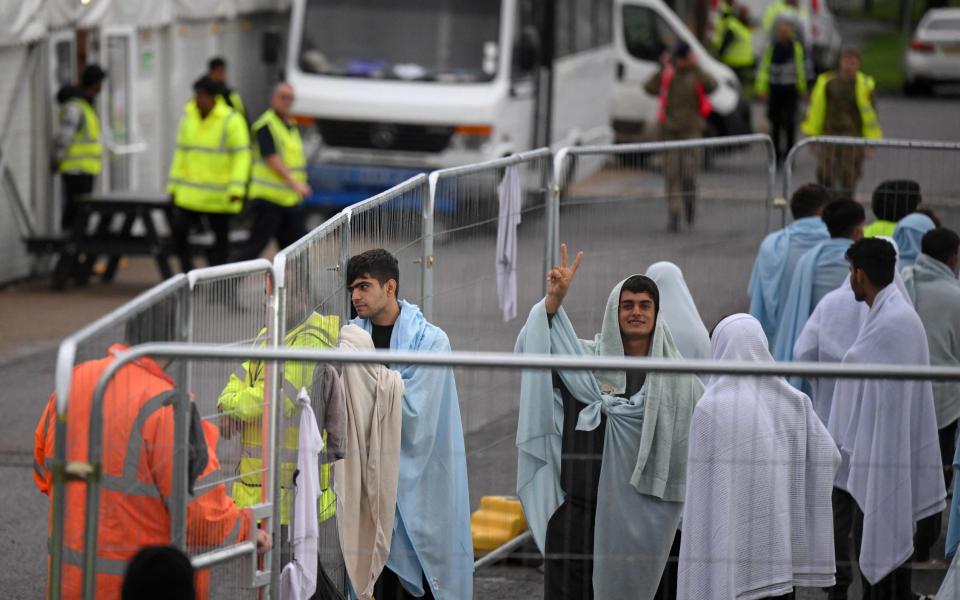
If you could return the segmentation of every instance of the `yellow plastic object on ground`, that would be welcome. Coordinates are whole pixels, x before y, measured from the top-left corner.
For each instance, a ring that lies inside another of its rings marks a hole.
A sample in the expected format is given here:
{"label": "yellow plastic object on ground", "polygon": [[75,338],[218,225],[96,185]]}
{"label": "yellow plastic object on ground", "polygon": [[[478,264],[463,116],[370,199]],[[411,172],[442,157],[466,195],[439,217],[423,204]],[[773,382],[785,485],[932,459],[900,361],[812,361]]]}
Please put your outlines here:
{"label": "yellow plastic object on ground", "polygon": [[503,496],[485,496],[481,498],[480,508],[471,515],[471,528],[474,551],[476,556],[481,556],[499,547],[523,533],[528,528],[519,499],[515,497]]}

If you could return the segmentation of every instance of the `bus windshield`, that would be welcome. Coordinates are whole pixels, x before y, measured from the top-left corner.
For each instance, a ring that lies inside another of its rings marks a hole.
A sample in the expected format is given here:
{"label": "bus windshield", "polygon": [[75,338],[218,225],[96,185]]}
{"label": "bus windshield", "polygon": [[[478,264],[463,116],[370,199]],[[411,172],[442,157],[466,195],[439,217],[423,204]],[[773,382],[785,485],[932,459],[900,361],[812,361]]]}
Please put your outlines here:
{"label": "bus windshield", "polygon": [[490,81],[496,74],[499,56],[500,1],[483,0],[307,0],[299,59],[300,69],[307,73],[348,77],[450,82]]}

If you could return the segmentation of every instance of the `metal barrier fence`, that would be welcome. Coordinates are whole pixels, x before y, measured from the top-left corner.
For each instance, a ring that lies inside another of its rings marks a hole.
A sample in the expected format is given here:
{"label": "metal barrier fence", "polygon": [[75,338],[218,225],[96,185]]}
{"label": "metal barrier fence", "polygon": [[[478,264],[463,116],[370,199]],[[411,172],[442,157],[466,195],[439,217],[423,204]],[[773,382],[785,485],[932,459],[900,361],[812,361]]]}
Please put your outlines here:
{"label": "metal barrier fence", "polygon": [[[207,472],[192,491],[187,487],[190,458],[188,451],[192,408],[221,432],[228,432],[231,415],[220,408],[218,400],[236,364],[222,366],[173,364],[166,368],[174,383],[172,393],[162,406],[146,401],[142,410],[171,410],[158,421],[169,425],[173,454],[156,458],[157,489],[143,486],[137,463],[123,463],[128,449],[115,447],[116,442],[101,432],[110,425],[90,416],[88,441],[84,414],[97,415],[99,409],[88,404],[98,367],[96,362],[119,351],[114,345],[162,341],[242,345],[266,345],[271,343],[272,289],[272,264],[259,260],[194,271],[171,278],[66,339],[60,346],[57,360],[54,459],[49,467],[53,481],[51,520],[49,597],[61,597],[66,567],[72,590],[82,585],[85,597],[94,597],[97,574],[120,575],[131,550],[166,532],[171,543],[188,551],[195,566],[214,567],[209,577],[217,593],[212,597],[255,595],[256,590],[243,592],[236,585],[263,586],[271,580],[269,570],[260,570],[251,542],[226,538],[212,527],[187,530],[189,499],[239,479],[240,437],[221,436],[216,448],[221,468]],[[131,518],[112,505],[98,508],[102,494],[108,492],[165,499],[170,518],[169,531],[144,533],[145,538],[109,542],[99,539],[98,521]],[[266,374],[257,402],[251,404],[253,433],[246,438],[264,458],[261,471],[249,475],[269,482],[258,490],[250,511],[270,531],[272,450],[275,446],[270,430],[273,386]],[[152,413],[127,410],[121,409],[106,417],[144,424]],[[105,450],[111,461],[91,460]],[[81,417],[68,421],[70,411],[79,411]],[[81,439],[90,452],[84,456]],[[77,430],[68,430],[68,422],[75,424]],[[140,453],[139,445],[128,451]]]}
{"label": "metal barrier fence", "polygon": [[[923,206],[933,209],[943,221],[960,222],[960,207],[956,200],[960,195],[960,186],[956,174],[960,169],[960,143],[893,139],[871,140],[862,138],[824,136],[801,139],[789,152],[784,163],[783,195],[786,199],[800,185],[814,181],[820,183],[838,195],[849,196],[867,205],[868,224],[876,215],[871,215],[870,205],[873,193],[879,184],[886,180],[911,179],[920,184]],[[897,199],[890,197],[885,201],[895,203]],[[882,207],[885,199],[880,198]]]}
{"label": "metal barrier fence", "polygon": [[[598,329],[606,297],[613,285],[630,274],[641,273],[651,264],[665,259],[680,267],[708,326],[728,314],[746,309],[748,302],[745,292],[755,252],[772,223],[776,167],[774,146],[768,135],[751,135],[680,141],[561,149],[555,157],[554,178],[559,184],[558,198],[554,205],[558,242],[566,242],[572,255],[579,250],[584,250],[584,263],[574,285],[579,291],[566,308],[572,319]],[[577,171],[591,162],[601,161],[606,167],[589,178],[577,180]],[[671,232],[671,214],[678,215],[678,233]],[[695,220],[688,226],[688,215]],[[712,306],[703,301],[712,298]]]}
{"label": "metal barrier fence", "polygon": [[[895,380],[960,381],[960,368],[893,365],[862,365],[757,362],[730,362],[710,360],[666,360],[627,358],[592,358],[469,352],[433,353],[416,353],[350,352],[273,348],[228,347],[190,344],[149,344],[120,355],[99,380],[94,393],[95,403],[100,405],[108,385],[123,365],[144,356],[176,358],[178,362],[212,362],[216,364],[246,361],[325,365],[366,364],[407,364],[483,371],[489,375],[508,370],[538,370],[641,371],[649,375],[655,373],[713,375],[729,375],[737,377],[746,390],[771,389],[754,386],[753,381],[772,376],[791,376]],[[834,461],[811,453],[802,464],[782,464],[782,457],[753,456],[754,463],[737,462],[738,469],[750,464],[760,473],[801,470],[808,478],[812,472],[820,486],[832,485]],[[743,427],[736,439],[739,446],[756,437],[762,447],[769,443],[768,422],[755,415],[740,422]],[[512,443],[509,454],[501,454],[497,462],[484,465],[485,469],[496,470],[500,478],[515,485],[517,455]],[[799,497],[820,507],[819,517],[825,521],[814,523],[821,534],[832,529],[831,516],[823,512],[823,498],[813,498],[806,489]],[[744,556],[726,558],[747,569],[781,566],[774,557],[753,557],[744,565]],[[490,586],[499,585],[499,597],[510,598],[511,577],[500,571],[493,582],[484,582],[486,592],[490,592]],[[631,554],[616,557],[632,561],[658,560],[669,565],[677,565],[676,555]],[[849,567],[855,575],[859,566],[855,557],[838,557],[838,566]],[[739,535],[756,535],[758,540],[771,533],[764,524],[754,532],[737,530]],[[791,405],[786,410],[794,417],[804,415],[804,409]],[[832,549],[833,545],[822,540],[814,542],[820,550]],[[701,558],[695,552],[686,559],[688,568]],[[488,564],[503,553],[479,559],[478,564]],[[831,562],[828,556],[814,556],[815,563]],[[516,436],[516,418],[507,428]],[[783,434],[792,439],[798,432],[792,430]],[[688,474],[700,464],[692,462],[688,467]],[[471,465],[471,485],[475,476],[475,465]],[[670,570],[663,578],[677,577]],[[551,554],[547,558],[570,558]],[[703,568],[710,568],[712,563],[704,562]],[[808,403],[805,415],[810,416]],[[940,465],[926,465],[938,469]],[[598,456],[585,457],[597,460]]]}

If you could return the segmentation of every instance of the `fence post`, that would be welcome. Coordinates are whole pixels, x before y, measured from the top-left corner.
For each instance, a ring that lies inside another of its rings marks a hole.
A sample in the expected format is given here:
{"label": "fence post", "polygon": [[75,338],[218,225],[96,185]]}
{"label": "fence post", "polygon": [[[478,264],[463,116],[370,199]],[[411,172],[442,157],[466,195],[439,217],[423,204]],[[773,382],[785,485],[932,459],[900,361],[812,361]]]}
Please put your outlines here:
{"label": "fence post", "polygon": [[548,202],[548,210],[550,225],[550,246],[548,254],[548,261],[547,270],[558,263],[559,258],[560,212],[560,201],[563,190],[564,170],[570,151],[570,147],[563,147],[554,155],[551,191]]}
{"label": "fence post", "polygon": [[777,168],[776,155],[776,148],[772,139],[767,137],[767,162],[768,170],[767,191],[766,214],[766,232],[769,233],[771,228],[770,219],[771,204],[775,203],[775,189]]}
{"label": "fence post", "polygon": [[423,303],[422,310],[425,317],[428,321],[432,321],[433,315],[433,277],[434,249],[434,216],[435,200],[439,178],[439,172],[435,171],[429,174],[429,191],[427,201],[423,205],[423,242],[422,271],[423,275],[422,282]]}
{"label": "fence post", "polygon": [[351,256],[351,231],[352,211],[349,207],[343,211],[345,215],[345,219],[340,240],[340,250],[339,263],[337,267],[337,271],[344,282],[344,292],[346,296],[340,316],[341,318],[341,326],[347,323],[350,319],[352,302],[352,295],[348,287],[350,282],[346,282],[347,270],[347,265]]}

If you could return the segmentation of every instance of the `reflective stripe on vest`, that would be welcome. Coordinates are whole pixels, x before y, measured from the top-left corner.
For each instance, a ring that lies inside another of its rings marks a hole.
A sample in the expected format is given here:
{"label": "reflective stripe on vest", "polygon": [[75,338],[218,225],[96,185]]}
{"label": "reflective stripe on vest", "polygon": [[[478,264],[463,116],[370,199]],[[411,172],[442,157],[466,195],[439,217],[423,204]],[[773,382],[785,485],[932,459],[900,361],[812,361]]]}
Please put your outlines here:
{"label": "reflective stripe on vest", "polygon": [[[141,481],[138,476],[140,459],[144,444],[142,429],[148,419],[161,409],[173,403],[175,391],[169,390],[151,398],[139,408],[131,429],[127,444],[122,473],[118,476],[101,471],[100,488],[124,495],[156,499],[164,504],[155,508],[169,512],[167,501],[152,482]],[[123,559],[115,559],[99,556],[95,557],[95,569],[98,574],[123,576],[127,561]],[[63,558],[64,562],[82,569],[84,565],[83,560],[83,551],[63,544]],[[46,469],[52,470],[53,457],[46,457]],[[52,553],[52,541],[48,539],[48,551]],[[101,521],[99,527],[105,527],[109,525]],[[235,519],[239,523],[243,519]]]}
{"label": "reflective stripe on vest", "polygon": [[230,129],[235,119],[242,120],[238,114],[226,105],[223,99],[218,97],[215,107],[206,118],[201,118],[195,104],[188,104],[177,136],[174,161],[168,183],[177,206],[194,211],[216,213],[239,213],[243,204],[229,200],[233,196],[243,196],[246,188],[248,172],[244,173],[241,180],[239,173],[235,174],[236,160],[249,160],[243,153],[249,153],[249,145],[227,147]]}
{"label": "reflective stripe on vest", "polygon": [[799,94],[807,94],[807,87],[805,53],[802,45],[799,41],[793,40],[793,63],[772,64],[773,45],[768,46],[763,55],[758,72],[755,87],[758,94],[768,94],[771,85],[795,85]]}
{"label": "reflective stripe on vest", "polygon": [[[313,381],[316,362],[287,361],[284,366],[284,375],[282,386],[285,425],[278,445],[280,453],[281,485],[279,500],[281,504],[281,524],[289,524],[293,498],[292,492],[293,478],[297,463],[299,444],[299,420],[292,418],[297,407],[295,400],[301,387],[308,386]],[[231,495],[238,507],[243,508],[260,502],[262,497],[262,481],[265,471],[262,460],[263,452],[262,424],[260,418],[242,422],[241,443],[241,458],[239,464],[240,479],[233,484]],[[336,346],[339,330],[339,318],[335,316],[325,316],[313,313],[307,320],[288,332],[285,339],[285,346],[296,348],[329,348]],[[246,364],[245,373],[237,375],[250,387],[254,387],[263,379],[263,363],[251,361]],[[270,338],[265,327],[252,342],[256,346],[265,346]],[[323,463],[321,467],[321,481],[329,481],[330,465]],[[328,508],[319,515],[321,522],[334,514]],[[335,501],[331,504],[326,495],[322,495],[323,501],[335,511]],[[332,494],[332,489],[322,494]]]}
{"label": "reflective stripe on vest", "polygon": [[[273,110],[269,108],[257,121],[253,126],[254,138],[263,127],[267,127],[273,138],[278,155],[294,179],[302,184],[306,182],[305,156],[300,135],[296,127],[288,127]],[[254,143],[253,164],[248,197],[263,199],[285,207],[294,206],[302,202],[299,194],[279,175],[266,163],[260,152],[259,144]]]}
{"label": "reflective stripe on vest", "polygon": [[85,98],[75,98],[67,102],[80,108],[84,117],[82,126],[75,133],[64,159],[57,168],[61,172],[80,172],[92,175],[99,175],[102,169],[102,157],[103,149],[100,137],[101,133],[99,120],[96,112],[91,104]]}
{"label": "reflective stripe on vest", "polygon": [[[880,139],[884,136],[879,125],[876,112],[871,102],[871,95],[875,86],[874,79],[858,71],[856,77],[855,91],[856,101],[861,118],[861,136],[868,139]],[[811,95],[807,116],[802,125],[803,132],[810,136],[818,136],[823,134],[826,114],[826,85],[837,76],[833,71],[822,75],[818,78]]]}

